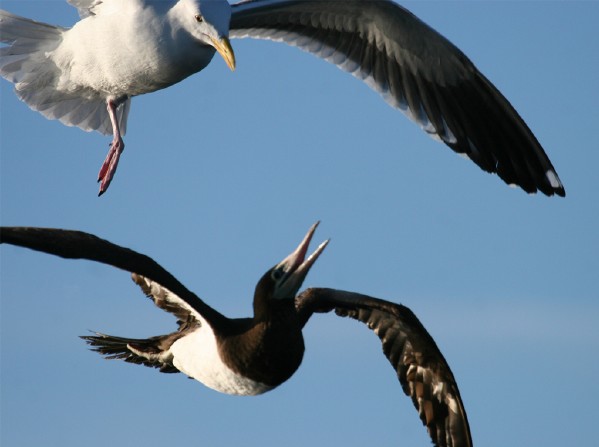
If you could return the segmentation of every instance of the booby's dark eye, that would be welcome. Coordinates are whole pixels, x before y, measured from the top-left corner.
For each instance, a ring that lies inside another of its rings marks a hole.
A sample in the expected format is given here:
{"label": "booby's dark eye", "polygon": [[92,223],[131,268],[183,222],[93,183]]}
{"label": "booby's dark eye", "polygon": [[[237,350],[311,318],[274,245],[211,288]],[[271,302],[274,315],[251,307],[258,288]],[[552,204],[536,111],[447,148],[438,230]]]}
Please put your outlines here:
{"label": "booby's dark eye", "polygon": [[281,268],[277,268],[273,270],[271,274],[271,278],[275,281],[276,281],[280,280],[283,276],[284,274],[284,270]]}
{"label": "booby's dark eye", "polygon": [[203,16],[199,14],[195,15],[195,18],[198,23],[202,23],[204,20]]}

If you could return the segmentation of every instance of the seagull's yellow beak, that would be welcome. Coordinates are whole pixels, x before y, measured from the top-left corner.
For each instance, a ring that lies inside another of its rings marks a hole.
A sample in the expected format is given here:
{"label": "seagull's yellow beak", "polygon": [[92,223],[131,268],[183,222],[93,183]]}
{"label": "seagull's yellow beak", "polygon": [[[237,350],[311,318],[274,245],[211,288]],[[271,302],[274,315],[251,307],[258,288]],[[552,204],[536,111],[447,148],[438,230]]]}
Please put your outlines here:
{"label": "seagull's yellow beak", "polygon": [[234,52],[229,41],[228,37],[223,37],[221,38],[211,38],[214,47],[223,58],[230,69],[234,72],[236,65]]}

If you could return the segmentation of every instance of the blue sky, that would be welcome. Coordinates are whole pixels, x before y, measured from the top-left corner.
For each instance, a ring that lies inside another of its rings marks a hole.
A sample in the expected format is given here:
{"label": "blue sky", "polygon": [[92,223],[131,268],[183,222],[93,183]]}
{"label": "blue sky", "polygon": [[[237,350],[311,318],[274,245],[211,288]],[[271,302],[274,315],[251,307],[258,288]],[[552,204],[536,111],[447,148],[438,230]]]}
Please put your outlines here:
{"label": "blue sky", "polygon": [[[403,303],[412,309],[435,338],[458,380],[476,445],[520,447],[589,444],[596,436],[599,329],[599,202],[597,195],[599,74],[598,2],[408,1],[404,5],[459,46],[511,101],[543,144],[567,189],[566,199],[526,195],[478,169],[426,135],[357,80],[326,63],[285,45],[249,40],[233,41],[239,67],[233,74],[217,56],[205,71],[169,89],[133,99],[124,154],[110,191],[98,199],[95,178],[110,139],[49,121],[17,100],[9,83],[1,81],[0,199],[2,224],[69,228],[87,231],[152,256],[206,301],[229,316],[249,316],[253,288],[260,275],[294,248],[314,221],[322,220],[314,241],[333,239],[303,285],[351,290]],[[139,338],[173,331],[176,320],[151,305],[124,272],[94,263],[68,261],[18,248],[1,247],[1,442],[3,446],[158,445],[305,445],[429,445],[426,433],[382,353],[377,338],[360,324],[331,315],[314,317],[305,330],[307,352],[298,373],[278,389],[257,398],[223,396],[179,375],[165,375],[149,368],[103,359],[76,337],[92,330]],[[2,9],[39,20],[68,27],[77,20],[76,10],[62,1],[2,1]]]}

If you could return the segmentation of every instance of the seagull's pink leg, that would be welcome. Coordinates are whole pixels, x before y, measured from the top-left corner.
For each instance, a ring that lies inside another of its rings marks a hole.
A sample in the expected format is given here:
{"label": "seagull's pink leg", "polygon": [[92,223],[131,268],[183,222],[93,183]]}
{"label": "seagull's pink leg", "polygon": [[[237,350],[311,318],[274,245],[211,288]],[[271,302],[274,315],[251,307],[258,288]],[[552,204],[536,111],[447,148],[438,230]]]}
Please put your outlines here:
{"label": "seagull's pink leg", "polygon": [[123,139],[122,139],[116,114],[116,104],[110,99],[106,101],[107,109],[113,128],[113,140],[111,143],[109,151],[100,169],[98,176],[98,182],[101,182],[99,192],[99,196],[105,192],[110,184],[115,173],[118,165],[119,158],[125,147]]}

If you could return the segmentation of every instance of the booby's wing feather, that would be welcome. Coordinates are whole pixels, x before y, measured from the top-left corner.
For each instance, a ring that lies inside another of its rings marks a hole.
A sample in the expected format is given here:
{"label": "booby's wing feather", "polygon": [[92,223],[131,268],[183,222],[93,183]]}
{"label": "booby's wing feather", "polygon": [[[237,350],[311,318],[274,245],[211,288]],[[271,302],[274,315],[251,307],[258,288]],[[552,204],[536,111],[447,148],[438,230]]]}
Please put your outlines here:
{"label": "booby's wing feather", "polygon": [[136,273],[132,273],[132,279],[139,286],[146,296],[152,300],[156,306],[176,316],[179,327],[177,331],[169,334],[151,337],[146,339],[137,339],[115,336],[99,333],[93,335],[81,336],[92,349],[109,359],[119,359],[128,362],[156,368],[165,373],[176,373],[180,371],[173,365],[173,355],[170,349],[175,342],[201,326],[201,315],[184,300],[158,283],[146,277]]}
{"label": "booby's wing feather", "polygon": [[[85,259],[103,263],[140,275],[155,283],[159,289],[168,289],[174,296],[172,300],[179,299],[181,307],[188,307],[190,312],[195,312],[212,323],[222,321],[225,317],[205,303],[150,257],[112,243],[85,232],[57,229],[26,227],[0,227],[0,242],[20,246],[70,259]],[[173,312],[181,320],[185,311],[181,309],[180,313]],[[167,309],[168,305],[160,305],[155,298],[157,306]]]}
{"label": "booby's wing feather", "polygon": [[339,316],[348,316],[366,324],[382,341],[383,352],[395,370],[404,391],[412,400],[435,446],[442,447],[472,447],[472,441],[467,417],[457,384],[448,364],[431,336],[410,309],[401,305],[359,294],[332,289],[317,288],[306,290],[296,298],[296,306],[305,323],[313,312],[327,312],[334,310]]}
{"label": "booby's wing feather", "polygon": [[505,97],[486,79],[457,47],[405,9],[390,0],[248,0],[234,5],[230,28],[230,37],[237,38],[249,37],[283,42],[300,48],[326,60],[364,81],[383,96],[388,103],[402,111],[432,136],[441,140],[457,152],[466,155],[486,172],[496,172],[507,184],[517,184],[530,193],[539,190],[548,195],[565,195],[565,191],[549,159],[533,134]]}
{"label": "booby's wing feather", "polygon": [[133,281],[138,285],[146,296],[152,300],[157,307],[176,316],[178,320],[179,332],[185,332],[196,328],[201,325],[201,321],[197,313],[193,308],[172,292],[158,283],[148,278],[133,272],[132,277]]}

